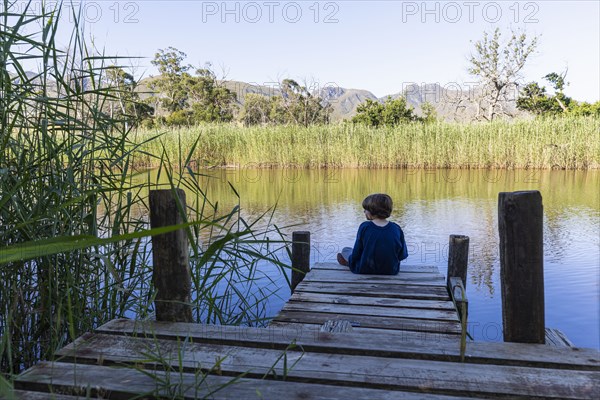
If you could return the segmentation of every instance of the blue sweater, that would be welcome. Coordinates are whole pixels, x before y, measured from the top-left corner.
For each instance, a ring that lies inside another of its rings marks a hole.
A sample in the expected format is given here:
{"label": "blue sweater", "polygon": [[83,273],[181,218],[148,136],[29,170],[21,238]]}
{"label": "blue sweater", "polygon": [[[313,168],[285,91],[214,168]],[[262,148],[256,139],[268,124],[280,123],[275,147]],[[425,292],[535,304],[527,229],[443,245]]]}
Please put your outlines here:
{"label": "blue sweater", "polygon": [[349,261],[350,270],[354,273],[361,274],[371,274],[394,275],[399,272],[400,265],[400,261],[406,259],[408,255],[404,234],[400,226],[393,222],[389,222],[383,227],[378,226],[371,221],[366,221],[361,224],[358,230],[356,241],[351,255]]}

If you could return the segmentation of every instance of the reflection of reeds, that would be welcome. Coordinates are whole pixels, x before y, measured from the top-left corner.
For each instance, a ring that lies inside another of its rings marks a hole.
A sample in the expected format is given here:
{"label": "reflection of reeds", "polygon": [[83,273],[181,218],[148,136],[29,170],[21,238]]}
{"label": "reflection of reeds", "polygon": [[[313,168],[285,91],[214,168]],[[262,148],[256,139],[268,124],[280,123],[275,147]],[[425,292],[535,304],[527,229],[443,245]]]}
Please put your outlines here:
{"label": "reflection of reeds", "polygon": [[[207,166],[245,165],[244,166],[317,168],[325,167],[400,168],[453,168],[600,169],[600,143],[596,140],[600,124],[600,119],[591,117],[564,117],[506,122],[498,121],[491,123],[466,123],[406,124],[391,128],[376,129],[346,123],[312,127],[288,126],[244,127],[231,124],[208,124],[186,129],[164,130],[163,145],[175,160],[180,143],[187,149],[200,137],[200,143],[194,153],[192,160]],[[141,147],[151,154],[160,154],[162,147],[155,140]],[[140,142],[157,133],[150,131],[136,132],[136,140]],[[150,166],[154,164],[151,157],[136,159],[136,164]]]}
{"label": "reflection of reeds", "polygon": [[[93,53],[86,45],[75,15],[75,24],[67,52],[60,51],[55,41],[61,20],[60,9],[42,9],[40,15],[13,9],[14,3],[4,0],[0,14],[0,232],[0,251],[5,261],[0,267],[0,371],[10,376],[40,360],[50,358],[54,351],[78,336],[115,317],[147,318],[152,315],[151,261],[146,216],[138,211],[145,210],[148,182],[137,182],[131,167],[138,152],[125,117],[114,116],[107,112],[119,89],[110,86],[106,78],[110,58]],[[196,220],[186,229],[194,239],[192,264],[195,288],[194,304],[197,320],[227,323],[260,324],[264,316],[265,302],[273,287],[267,285],[258,290],[255,281],[261,277],[257,267],[261,263],[273,263],[278,270],[283,267],[275,255],[285,243],[278,239],[277,230],[267,223],[264,231],[255,230],[257,221],[244,221],[238,208],[216,214],[217,206],[206,199],[205,192],[189,178],[194,172],[178,168],[174,173],[171,163],[185,162],[185,152],[179,148],[183,157],[169,160],[162,151],[155,160],[169,179],[167,185],[184,186],[193,193],[194,202],[186,212]],[[90,240],[90,247],[73,246],[75,237]],[[38,72],[33,76],[25,70],[32,63],[37,63]],[[15,262],[15,249],[29,251]],[[108,244],[94,238],[121,238]],[[5,381],[0,378],[0,397],[4,396]],[[208,245],[200,246],[200,237]]]}

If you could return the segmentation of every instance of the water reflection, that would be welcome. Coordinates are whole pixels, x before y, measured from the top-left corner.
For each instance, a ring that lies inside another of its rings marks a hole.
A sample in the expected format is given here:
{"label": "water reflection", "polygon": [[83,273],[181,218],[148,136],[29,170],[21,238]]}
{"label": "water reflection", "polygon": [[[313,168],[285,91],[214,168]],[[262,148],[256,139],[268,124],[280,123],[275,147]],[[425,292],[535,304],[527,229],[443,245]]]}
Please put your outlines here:
{"label": "water reflection", "polygon": [[[273,206],[277,207],[273,221],[287,233],[297,230],[311,230],[313,247],[312,261],[335,261],[335,255],[343,246],[352,246],[357,229],[364,217],[360,205],[363,198],[370,193],[383,192],[390,194],[395,204],[392,218],[404,228],[410,251],[406,264],[436,264],[444,273],[447,260],[448,235],[463,234],[470,236],[470,263],[467,287],[470,303],[470,318],[472,322],[496,327],[501,323],[497,218],[497,199],[499,191],[540,190],[544,198],[544,225],[546,308],[547,326],[561,329],[579,346],[599,348],[599,337],[600,201],[600,171],[416,170],[302,170],[292,169],[274,170],[234,169],[210,171],[211,177],[200,177],[199,182],[213,201],[219,200],[220,209],[229,210],[239,202],[246,215],[258,215]],[[289,294],[283,289],[271,305],[271,313],[276,313]],[[475,333],[476,339],[501,340],[501,335],[479,334]],[[241,198],[235,196],[229,184],[235,187]]]}

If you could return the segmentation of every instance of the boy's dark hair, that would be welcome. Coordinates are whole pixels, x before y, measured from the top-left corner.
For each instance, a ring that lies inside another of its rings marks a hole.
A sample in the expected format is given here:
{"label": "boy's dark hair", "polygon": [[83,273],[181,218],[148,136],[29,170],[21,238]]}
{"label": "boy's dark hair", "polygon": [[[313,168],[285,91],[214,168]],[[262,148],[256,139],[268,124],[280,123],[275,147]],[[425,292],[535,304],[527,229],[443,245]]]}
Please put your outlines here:
{"label": "boy's dark hair", "polygon": [[373,216],[381,218],[387,218],[391,215],[393,204],[392,200],[390,196],[386,194],[376,193],[378,194],[372,194],[368,196],[363,200],[362,205],[363,208],[371,213]]}

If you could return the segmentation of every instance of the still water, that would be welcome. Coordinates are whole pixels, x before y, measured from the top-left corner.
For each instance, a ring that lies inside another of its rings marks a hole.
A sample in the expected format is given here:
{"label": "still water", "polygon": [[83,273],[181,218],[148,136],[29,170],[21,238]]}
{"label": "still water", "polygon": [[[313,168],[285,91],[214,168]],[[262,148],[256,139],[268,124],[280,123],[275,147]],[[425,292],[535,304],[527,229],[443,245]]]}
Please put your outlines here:
{"label": "still water", "polygon": [[[467,285],[469,303],[469,331],[475,340],[502,341],[499,251],[497,220],[497,199],[499,191],[538,190],[542,193],[544,209],[544,266],[546,326],[560,329],[579,347],[600,348],[600,171],[410,170],[310,170],[285,169],[275,170],[236,168],[209,173],[214,176],[205,182],[208,198],[219,201],[221,209],[232,208],[238,201],[229,184],[233,185],[239,194],[242,209],[249,215],[257,215],[276,205],[273,222],[288,234],[295,230],[311,231],[311,262],[334,261],[336,254],[342,247],[353,245],[358,226],[365,219],[361,206],[362,199],[370,193],[387,192],[395,201],[391,219],[402,225],[409,248],[409,257],[403,263],[414,265],[436,265],[445,274],[447,264],[448,238],[450,234],[464,234],[470,236],[470,255]],[[270,276],[282,288],[269,301],[268,312],[271,316],[277,313],[290,295],[283,276]]]}

